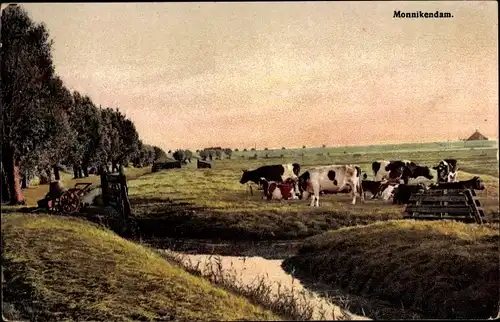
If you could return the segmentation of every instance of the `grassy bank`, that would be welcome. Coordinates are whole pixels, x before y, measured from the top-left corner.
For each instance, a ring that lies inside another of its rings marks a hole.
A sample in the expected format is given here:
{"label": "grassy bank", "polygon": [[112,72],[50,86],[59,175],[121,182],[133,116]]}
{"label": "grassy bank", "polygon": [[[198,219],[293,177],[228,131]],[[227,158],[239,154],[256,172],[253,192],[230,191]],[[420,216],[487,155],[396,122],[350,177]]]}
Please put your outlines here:
{"label": "grassy bank", "polygon": [[388,301],[397,307],[403,307],[426,318],[486,318],[497,315],[499,294],[498,225],[482,226],[443,221],[431,222],[406,220],[377,223],[362,227],[345,228],[315,236],[306,240],[297,255],[286,260],[282,265],[289,271],[295,271],[296,275],[311,278],[354,294]]}
{"label": "grassy bank", "polygon": [[77,321],[106,321],[221,320],[249,319],[254,320],[275,320],[277,316],[251,304],[245,299],[213,286],[210,282],[187,273],[176,265],[171,264],[151,250],[125,240],[108,231],[79,219],[40,215],[2,214],[2,262],[6,284],[4,288],[4,301],[13,305],[24,318],[36,317],[38,321],[72,320]]}

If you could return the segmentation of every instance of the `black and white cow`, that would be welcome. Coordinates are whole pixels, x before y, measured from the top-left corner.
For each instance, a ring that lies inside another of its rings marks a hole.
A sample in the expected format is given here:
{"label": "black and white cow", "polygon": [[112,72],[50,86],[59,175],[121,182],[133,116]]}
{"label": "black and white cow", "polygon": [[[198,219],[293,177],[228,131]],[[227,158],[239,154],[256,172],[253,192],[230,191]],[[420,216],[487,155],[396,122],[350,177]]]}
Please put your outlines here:
{"label": "black and white cow", "polygon": [[364,196],[361,183],[361,169],[355,165],[330,165],[326,166],[320,166],[309,169],[300,176],[299,179],[300,199],[306,199],[311,195],[311,200],[310,207],[314,206],[319,207],[319,197],[321,190],[325,193],[351,193],[353,198],[352,201],[353,206],[356,202],[356,196],[359,195],[363,203],[364,201]]}
{"label": "black and white cow", "polygon": [[380,181],[362,180],[362,188],[364,193],[369,192],[372,194],[371,200],[376,198],[380,196],[383,200],[387,200],[391,197],[394,190],[398,185],[400,183],[399,180],[395,181],[388,180]]}
{"label": "black and white cow", "polygon": [[401,170],[401,174],[404,169],[408,167],[410,163],[414,163],[410,161],[406,160],[402,161],[397,161],[379,160],[372,163],[372,170],[376,181],[381,181],[385,179],[386,180],[391,178],[391,172],[393,172],[392,179],[397,178],[394,175],[394,171]]}
{"label": "black and white cow", "polygon": [[437,171],[437,183],[439,184],[441,183],[456,182],[457,172],[458,169],[457,164],[457,160],[455,159],[444,159],[439,162],[438,166],[433,167],[433,169]]}
{"label": "black and white cow", "polygon": [[415,179],[422,176],[430,180],[434,178],[433,177],[430,171],[430,168],[426,166],[419,166],[414,162],[407,160],[387,161],[384,160],[380,161],[376,161],[372,163],[372,168],[375,177],[375,181],[389,180],[394,181],[400,179],[401,183],[408,184],[410,178]]}
{"label": "black and white cow", "polygon": [[382,182],[381,181],[363,180],[362,179],[361,185],[364,193],[369,192],[370,192],[372,196],[371,199],[374,199],[379,195],[381,186],[382,186]]}
{"label": "black and white cow", "polygon": [[409,201],[412,194],[420,192],[424,192],[427,189],[425,185],[421,183],[415,185],[401,184],[394,190],[393,204],[408,204]]}
{"label": "black and white cow", "polygon": [[[300,166],[297,162],[292,164],[268,165],[262,166],[256,169],[252,170],[242,170],[243,174],[240,180],[240,184],[244,184],[250,181],[255,183],[261,186],[261,177],[268,181],[283,182],[289,178],[294,179],[298,184],[298,176],[300,172]],[[295,187],[295,191],[299,192],[298,191],[298,187]]]}
{"label": "black and white cow", "polygon": [[483,180],[479,178],[481,177],[475,176],[472,179],[464,181],[447,182],[445,183],[434,184],[429,187],[431,189],[461,189],[480,190],[484,190],[485,186]]}

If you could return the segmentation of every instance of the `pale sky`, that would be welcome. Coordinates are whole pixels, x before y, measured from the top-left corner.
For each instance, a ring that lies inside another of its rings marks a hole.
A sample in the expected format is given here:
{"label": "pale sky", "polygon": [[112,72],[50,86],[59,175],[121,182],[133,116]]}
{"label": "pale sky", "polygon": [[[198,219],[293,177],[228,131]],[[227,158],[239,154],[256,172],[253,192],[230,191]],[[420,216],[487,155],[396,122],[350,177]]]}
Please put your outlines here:
{"label": "pale sky", "polygon": [[[146,3],[22,4],[34,20],[45,23],[54,42],[53,53],[56,70],[70,89],[89,95],[97,105],[118,107],[134,122],[143,141],[167,149],[219,146],[235,148],[254,147],[279,147],[359,145],[382,143],[445,141],[468,137],[476,128],[490,139],[498,139],[498,2],[488,2],[367,2],[358,2]],[[395,9],[406,12],[418,10],[450,12],[454,17],[446,19],[393,19]]]}

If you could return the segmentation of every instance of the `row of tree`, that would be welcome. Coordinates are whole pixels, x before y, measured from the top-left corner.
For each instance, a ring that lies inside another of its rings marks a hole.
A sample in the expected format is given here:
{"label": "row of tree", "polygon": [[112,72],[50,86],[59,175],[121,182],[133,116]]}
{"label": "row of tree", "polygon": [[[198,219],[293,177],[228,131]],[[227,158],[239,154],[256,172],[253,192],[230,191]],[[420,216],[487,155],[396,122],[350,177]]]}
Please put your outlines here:
{"label": "row of tree", "polygon": [[43,23],[34,23],[22,6],[10,5],[2,11],[1,22],[1,93],[2,115],[1,123],[2,133],[2,149],[1,153],[2,171],[7,182],[11,204],[22,203],[21,177],[24,185],[30,176],[44,174],[59,180],[59,169],[64,166],[73,168],[75,177],[88,176],[88,168],[94,167],[111,171],[122,165],[133,164],[140,167],[152,164],[155,160],[166,158],[166,154],[161,148],[145,144],[140,140],[134,123],[117,109],[97,107],[89,97],[67,89],[60,78],[55,74],[52,56],[52,42]]}
{"label": "row of tree", "polygon": [[214,148],[213,147],[209,148],[206,148],[197,152],[199,153],[201,159],[205,161],[208,160],[212,160],[215,158],[216,160],[220,160],[225,154],[226,158],[231,159],[232,154],[232,150],[229,148],[224,148],[218,147]]}

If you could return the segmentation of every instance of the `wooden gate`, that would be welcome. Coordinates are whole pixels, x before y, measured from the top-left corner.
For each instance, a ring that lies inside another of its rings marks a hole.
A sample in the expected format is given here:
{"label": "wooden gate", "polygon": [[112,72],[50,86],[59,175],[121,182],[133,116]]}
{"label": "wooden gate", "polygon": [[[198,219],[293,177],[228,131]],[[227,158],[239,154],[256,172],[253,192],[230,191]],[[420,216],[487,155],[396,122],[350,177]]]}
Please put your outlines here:
{"label": "wooden gate", "polygon": [[475,194],[474,190],[464,189],[442,189],[432,189],[421,193],[413,193],[410,198],[409,202],[406,207],[403,218],[424,219],[449,219],[470,222],[475,222],[479,224],[483,223],[484,212],[479,201],[474,198]]}
{"label": "wooden gate", "polygon": [[128,232],[131,218],[131,209],[130,202],[128,196],[128,190],[126,178],[125,174],[110,174],[105,172],[101,174],[101,181],[102,197],[104,206],[111,207],[115,209],[121,216],[124,226],[124,230]]}

